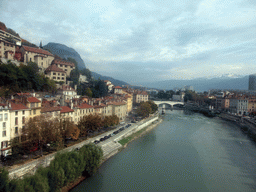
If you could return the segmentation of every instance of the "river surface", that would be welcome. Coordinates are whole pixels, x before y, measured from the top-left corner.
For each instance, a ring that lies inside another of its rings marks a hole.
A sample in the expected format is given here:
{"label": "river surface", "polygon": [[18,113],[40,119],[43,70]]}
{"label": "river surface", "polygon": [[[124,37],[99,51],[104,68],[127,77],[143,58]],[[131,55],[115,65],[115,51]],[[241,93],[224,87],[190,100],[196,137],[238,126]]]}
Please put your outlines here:
{"label": "river surface", "polygon": [[228,122],[218,119],[206,117],[200,114],[185,112],[181,110],[167,111],[163,122],[157,127],[140,138],[129,144],[126,148],[103,164],[94,176],[86,180],[71,191],[74,192],[80,191],[107,192],[135,192],[184,191],[192,192],[205,191],[221,192],[228,191],[234,192],[239,191],[243,192],[256,191],[256,145],[244,134],[240,130],[237,126]]}

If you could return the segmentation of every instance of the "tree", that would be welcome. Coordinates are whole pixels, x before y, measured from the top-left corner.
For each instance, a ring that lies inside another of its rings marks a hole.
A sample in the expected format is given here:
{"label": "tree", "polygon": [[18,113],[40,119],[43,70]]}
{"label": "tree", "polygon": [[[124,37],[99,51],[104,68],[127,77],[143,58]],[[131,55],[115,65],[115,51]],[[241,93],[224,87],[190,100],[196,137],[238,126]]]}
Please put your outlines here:
{"label": "tree", "polygon": [[83,136],[87,136],[89,131],[95,131],[99,129],[103,124],[102,125],[102,120],[100,116],[96,114],[90,114],[86,116],[82,117],[78,123],[78,127],[80,130],[81,135]]}
{"label": "tree", "polygon": [[151,108],[151,113],[155,113],[158,109],[158,106],[152,101],[151,100],[147,101],[148,105],[149,103]]}
{"label": "tree", "polygon": [[152,113],[151,105],[147,102],[144,102],[140,103],[140,104],[137,109],[137,115],[143,117],[143,118],[148,117],[150,113]]}
{"label": "tree", "polygon": [[0,168],[0,191],[3,192],[7,192],[9,187],[9,175],[8,171],[4,168]]}
{"label": "tree", "polygon": [[105,116],[103,120],[103,126],[106,127],[117,125],[119,124],[119,117],[118,119],[117,115],[113,115],[109,116]]}
{"label": "tree", "polygon": [[86,95],[91,98],[92,98],[93,94],[91,89],[90,88],[86,88],[85,92],[85,96]]}
{"label": "tree", "polygon": [[94,98],[105,97],[108,93],[108,88],[104,82],[105,81],[103,81],[99,79],[100,80],[97,80],[93,82],[93,86],[91,90],[92,90],[93,96]]}

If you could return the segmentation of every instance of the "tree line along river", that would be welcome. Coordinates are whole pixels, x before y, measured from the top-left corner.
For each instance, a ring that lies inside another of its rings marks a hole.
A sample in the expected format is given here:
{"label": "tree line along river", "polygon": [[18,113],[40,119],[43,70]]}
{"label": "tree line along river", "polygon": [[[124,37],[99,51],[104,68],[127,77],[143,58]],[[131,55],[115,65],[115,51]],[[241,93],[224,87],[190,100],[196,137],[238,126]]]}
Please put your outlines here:
{"label": "tree line along river", "polygon": [[166,111],[163,122],[157,127],[142,137],[132,142],[122,151],[104,163],[93,177],[89,178],[71,190],[72,192],[83,191],[100,191],[104,192],[137,191],[153,191],[205,191],[233,191],[231,192],[240,191],[256,191],[256,146],[236,125],[217,118],[209,118],[202,115],[181,110],[176,110],[172,111]]}

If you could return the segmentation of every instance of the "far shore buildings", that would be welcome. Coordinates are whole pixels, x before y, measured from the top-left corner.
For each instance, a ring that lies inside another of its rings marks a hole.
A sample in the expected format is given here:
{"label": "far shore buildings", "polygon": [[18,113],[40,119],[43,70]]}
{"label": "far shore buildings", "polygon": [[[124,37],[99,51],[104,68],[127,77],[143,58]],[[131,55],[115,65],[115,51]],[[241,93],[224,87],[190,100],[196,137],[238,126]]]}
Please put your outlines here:
{"label": "far shore buildings", "polygon": [[249,85],[248,90],[251,91],[256,91],[256,74],[251,74],[253,75],[249,75]]}

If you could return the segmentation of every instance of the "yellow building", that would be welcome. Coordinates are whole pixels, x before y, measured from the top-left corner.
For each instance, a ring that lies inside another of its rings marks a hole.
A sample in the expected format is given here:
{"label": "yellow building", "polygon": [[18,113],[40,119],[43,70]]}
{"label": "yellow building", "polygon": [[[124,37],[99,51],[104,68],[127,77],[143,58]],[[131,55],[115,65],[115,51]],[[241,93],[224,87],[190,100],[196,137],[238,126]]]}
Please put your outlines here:
{"label": "yellow building", "polygon": [[75,70],[75,64],[71,62],[63,60],[58,59],[54,59],[52,62],[52,64],[54,64],[61,69],[66,72],[66,76],[69,77],[70,77],[70,73],[74,68]]}
{"label": "yellow building", "polygon": [[57,67],[58,66],[54,64],[50,66],[45,70],[45,75],[51,79],[58,82],[62,82],[66,83],[66,72],[61,69]]}
{"label": "yellow building", "polygon": [[29,117],[32,118],[36,116],[42,115],[41,114],[41,101],[35,97],[28,97],[26,100],[26,106],[30,109],[30,113]]}
{"label": "yellow building", "polygon": [[24,63],[33,62],[37,63],[39,68],[42,72],[46,70],[51,64],[54,59],[54,55],[47,51],[43,49],[33,47],[25,46],[23,45],[20,50],[21,51],[24,58]]}

